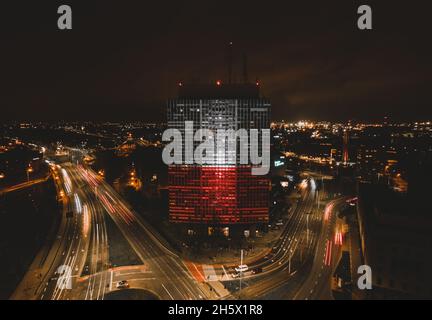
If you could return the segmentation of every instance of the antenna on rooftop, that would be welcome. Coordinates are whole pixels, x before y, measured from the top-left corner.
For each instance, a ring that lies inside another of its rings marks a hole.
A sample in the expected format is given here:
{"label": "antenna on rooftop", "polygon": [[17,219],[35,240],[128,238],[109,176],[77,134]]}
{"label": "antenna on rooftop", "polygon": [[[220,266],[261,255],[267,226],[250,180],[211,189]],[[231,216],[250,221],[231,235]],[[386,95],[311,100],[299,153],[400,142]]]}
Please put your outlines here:
{"label": "antenna on rooftop", "polygon": [[243,78],[244,84],[247,84],[248,82],[248,78],[247,61],[247,57],[246,53],[243,53]]}
{"label": "antenna on rooftop", "polygon": [[232,82],[232,74],[233,56],[233,52],[232,45],[233,47],[233,43],[231,40],[228,45],[227,59],[228,75],[228,84],[231,84]]}

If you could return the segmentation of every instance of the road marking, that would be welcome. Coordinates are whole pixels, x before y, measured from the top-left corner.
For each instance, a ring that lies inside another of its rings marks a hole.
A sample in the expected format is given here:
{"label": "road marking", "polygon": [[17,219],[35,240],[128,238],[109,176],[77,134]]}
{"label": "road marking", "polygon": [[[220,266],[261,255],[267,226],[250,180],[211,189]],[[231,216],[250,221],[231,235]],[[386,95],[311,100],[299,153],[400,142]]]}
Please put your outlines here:
{"label": "road marking", "polygon": [[224,274],[228,280],[229,277],[226,271],[226,270],[222,264],[222,267]]}
{"label": "road marking", "polygon": [[144,274],[148,273],[152,273],[152,271],[144,271],[138,270],[134,272],[126,272],[126,273],[119,271],[115,272],[116,277],[119,276],[135,275],[137,274],[144,273]]}
{"label": "road marking", "polygon": [[163,287],[170,297],[172,301],[173,300],[175,299],[173,297],[164,285],[163,283],[162,285]]}
{"label": "road marking", "polygon": [[216,273],[212,265],[205,265],[200,266],[202,267],[205,278],[208,281],[218,281]]}
{"label": "road marking", "polygon": [[110,277],[110,287],[109,288],[111,292],[112,290],[113,276],[113,270],[111,270]]}
{"label": "road marking", "polygon": [[86,292],[85,300],[88,300],[88,298],[90,290],[91,284],[91,278],[89,278],[89,281]]}

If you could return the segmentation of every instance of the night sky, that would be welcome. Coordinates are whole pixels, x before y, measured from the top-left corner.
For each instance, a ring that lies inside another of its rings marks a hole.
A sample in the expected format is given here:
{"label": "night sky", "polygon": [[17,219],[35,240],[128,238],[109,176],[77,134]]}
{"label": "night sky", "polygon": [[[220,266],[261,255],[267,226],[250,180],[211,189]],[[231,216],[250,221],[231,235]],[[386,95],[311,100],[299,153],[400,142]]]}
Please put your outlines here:
{"label": "night sky", "polygon": [[[156,6],[148,1],[87,1],[14,1],[12,6],[5,1],[0,5],[0,98],[1,120],[165,120],[165,100],[176,96],[178,82],[227,80],[226,45],[231,40],[234,44],[234,77],[240,81],[242,74],[241,56],[247,52],[250,80],[260,79],[263,94],[272,101],[272,119],[297,120],[301,119],[346,120],[350,119],[379,121],[386,115],[395,120],[411,120],[432,119],[431,94],[431,72],[432,12],[426,8],[427,1],[409,1],[401,2],[384,0],[378,1],[333,0],[321,1],[158,1]],[[357,7],[361,4],[370,4],[373,10],[373,31],[361,31],[357,29]],[[61,4],[70,4],[73,11],[73,31],[61,31],[57,29],[57,7]]]}

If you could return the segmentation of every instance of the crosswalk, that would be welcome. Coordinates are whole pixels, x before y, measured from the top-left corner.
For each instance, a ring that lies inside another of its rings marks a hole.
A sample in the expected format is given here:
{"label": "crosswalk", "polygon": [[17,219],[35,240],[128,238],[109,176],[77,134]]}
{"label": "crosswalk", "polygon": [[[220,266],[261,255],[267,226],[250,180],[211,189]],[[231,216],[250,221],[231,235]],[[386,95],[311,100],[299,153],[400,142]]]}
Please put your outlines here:
{"label": "crosswalk", "polygon": [[202,282],[225,281],[230,279],[230,272],[228,272],[227,268],[222,265],[215,265],[199,264],[191,262],[185,262],[186,265],[190,273],[194,276],[197,281]]}

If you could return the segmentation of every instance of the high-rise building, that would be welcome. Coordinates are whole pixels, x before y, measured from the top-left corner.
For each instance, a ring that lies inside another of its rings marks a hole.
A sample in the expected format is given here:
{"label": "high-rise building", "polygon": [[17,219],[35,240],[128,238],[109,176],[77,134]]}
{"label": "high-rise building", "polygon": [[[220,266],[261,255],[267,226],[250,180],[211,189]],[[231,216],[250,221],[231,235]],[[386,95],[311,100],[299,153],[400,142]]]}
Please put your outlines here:
{"label": "high-rise building", "polygon": [[[211,228],[222,228],[227,229],[233,225],[241,226],[248,225],[267,224],[269,216],[269,181],[267,175],[253,175],[251,171],[252,165],[250,161],[246,164],[240,164],[239,157],[240,141],[237,141],[237,161],[230,163],[219,163],[218,159],[220,150],[215,151],[216,162],[212,164],[186,164],[169,166],[169,218],[171,222],[195,225],[201,224]],[[270,104],[267,99],[260,97],[259,90],[259,84],[223,84],[219,81],[213,85],[191,85],[179,84],[178,98],[168,101],[168,128],[178,129],[185,137],[185,121],[193,121],[193,128],[194,132],[199,129],[209,129],[213,132],[219,129],[247,130],[252,129],[269,129]],[[246,149],[250,149],[250,140]]]}

